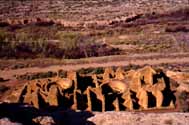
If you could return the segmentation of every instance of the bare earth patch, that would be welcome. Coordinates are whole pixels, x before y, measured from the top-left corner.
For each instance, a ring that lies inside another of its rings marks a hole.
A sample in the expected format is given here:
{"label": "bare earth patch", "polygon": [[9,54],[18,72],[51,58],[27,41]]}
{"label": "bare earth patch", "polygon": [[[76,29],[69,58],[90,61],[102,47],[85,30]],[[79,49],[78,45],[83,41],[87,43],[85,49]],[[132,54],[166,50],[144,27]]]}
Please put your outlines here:
{"label": "bare earth patch", "polygon": [[107,112],[103,113],[93,113],[96,115],[92,117],[87,120],[94,122],[97,125],[187,125],[189,122],[189,113],[144,113],[126,112]]}

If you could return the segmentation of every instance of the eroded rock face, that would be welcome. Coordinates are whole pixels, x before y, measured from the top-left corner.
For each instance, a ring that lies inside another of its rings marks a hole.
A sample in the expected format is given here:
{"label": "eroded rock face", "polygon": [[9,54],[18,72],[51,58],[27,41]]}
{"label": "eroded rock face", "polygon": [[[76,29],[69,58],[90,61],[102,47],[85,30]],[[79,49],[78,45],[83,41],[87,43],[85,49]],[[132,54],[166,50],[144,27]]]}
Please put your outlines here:
{"label": "eroded rock face", "polygon": [[148,66],[138,70],[134,70],[127,72],[120,68],[118,68],[115,70],[110,67],[105,69],[103,74],[80,74],[76,72],[67,72],[67,77],[65,78],[55,77],[57,78],[42,79],[34,80],[27,83],[25,85],[21,90],[19,90],[20,93],[18,97],[17,102],[30,104],[37,108],[43,108],[46,106],[51,106],[55,107],[59,106],[68,109],[78,110],[99,111],[109,111],[116,110],[114,111],[127,110],[137,110],[141,109],[144,110],[153,109],[176,108],[176,101],[175,90],[172,90],[172,84],[170,80],[162,70],[157,70]]}

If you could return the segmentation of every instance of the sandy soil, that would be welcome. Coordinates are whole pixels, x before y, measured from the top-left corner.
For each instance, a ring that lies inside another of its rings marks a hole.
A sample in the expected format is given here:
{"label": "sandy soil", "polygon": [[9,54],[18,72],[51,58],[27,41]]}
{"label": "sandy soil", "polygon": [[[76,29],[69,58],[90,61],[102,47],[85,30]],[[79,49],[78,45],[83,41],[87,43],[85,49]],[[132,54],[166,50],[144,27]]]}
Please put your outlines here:
{"label": "sandy soil", "polygon": [[[132,56],[136,58],[124,58],[121,60],[117,60],[116,62],[116,59],[112,61],[113,60],[109,61],[107,58],[105,62],[99,62],[99,61],[96,57],[96,63],[93,59],[93,62],[90,62],[90,59],[87,60],[89,61],[82,64],[80,64],[74,65],[76,64],[58,65],[52,65],[45,67],[38,67],[24,68],[11,70],[11,69],[4,70],[0,70],[0,77],[6,79],[14,79],[14,76],[17,75],[23,75],[27,73],[47,72],[50,71],[55,72],[61,69],[66,70],[77,70],[83,68],[92,68],[101,67],[120,66],[126,66],[131,64],[138,65],[147,65],[145,64],[152,65],[157,65],[165,63],[169,64],[176,63],[189,63],[189,57],[184,57],[182,56],[187,54],[173,54],[168,56],[155,58],[154,57],[148,56],[147,55],[142,57],[138,59],[134,56]],[[176,57],[174,56],[177,55]],[[182,58],[179,57],[181,56]]]}
{"label": "sandy soil", "polygon": [[143,113],[125,112],[108,112],[104,113],[93,113],[96,115],[88,119],[90,121],[91,121],[97,125],[188,125],[189,123],[189,113]]}

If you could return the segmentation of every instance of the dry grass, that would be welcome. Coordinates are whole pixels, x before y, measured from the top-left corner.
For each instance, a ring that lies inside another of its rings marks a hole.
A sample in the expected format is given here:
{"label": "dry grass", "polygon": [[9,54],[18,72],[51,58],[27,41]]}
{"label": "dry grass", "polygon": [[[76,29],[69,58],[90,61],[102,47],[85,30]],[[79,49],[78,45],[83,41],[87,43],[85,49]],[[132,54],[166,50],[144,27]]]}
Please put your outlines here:
{"label": "dry grass", "polygon": [[[19,33],[16,33],[12,34],[5,30],[5,31],[0,32],[0,41],[1,39],[0,46],[0,57],[3,58],[43,58],[47,57],[56,58],[70,59],[83,58],[98,56],[113,55],[119,52],[119,50],[117,49],[112,48],[104,44],[99,43],[95,43],[94,39],[88,36],[73,32],[58,32],[52,37],[47,35],[49,34],[53,35],[52,31],[48,32],[49,31],[45,32],[43,28],[41,30],[39,27],[40,31],[36,32],[27,32],[23,31]],[[52,41],[51,38],[55,38],[57,40]],[[44,36],[48,36],[47,38]],[[20,30],[16,31],[19,32]]]}

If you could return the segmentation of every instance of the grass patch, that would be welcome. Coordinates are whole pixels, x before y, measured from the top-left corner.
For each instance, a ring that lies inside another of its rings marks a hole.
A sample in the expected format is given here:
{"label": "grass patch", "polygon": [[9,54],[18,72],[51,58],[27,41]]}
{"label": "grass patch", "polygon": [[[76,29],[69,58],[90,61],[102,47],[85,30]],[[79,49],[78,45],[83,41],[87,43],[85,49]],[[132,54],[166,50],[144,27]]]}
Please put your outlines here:
{"label": "grass patch", "polygon": [[0,92],[1,94],[5,92],[10,89],[10,88],[4,85],[0,85]]}
{"label": "grass patch", "polygon": [[102,74],[104,72],[104,68],[103,67],[99,67],[97,68],[86,68],[88,69],[83,68],[76,71],[80,74]]}
{"label": "grass patch", "polygon": [[57,74],[58,73],[49,71],[47,72],[43,72],[32,74],[28,74],[22,75],[15,77],[19,80],[31,80],[45,78],[49,78],[57,76]]}
{"label": "grass patch", "polygon": [[[69,32],[60,32],[56,33],[54,37],[57,40],[51,41],[53,40],[48,40],[48,38],[44,38],[44,34],[37,36],[31,36],[31,39],[29,34],[24,32],[19,33],[21,34],[14,34],[14,37],[12,37],[11,36],[12,40],[10,40],[10,36],[8,36],[3,33],[1,33],[0,38],[1,36],[0,49],[0,58],[16,58],[14,59],[23,58],[33,58],[31,59],[38,58],[44,58],[48,57],[52,58],[71,59],[77,59],[82,58],[95,57],[102,56],[119,54],[119,50],[108,46],[108,45],[95,42],[95,39],[93,39],[89,36],[80,34],[81,33]],[[5,41],[8,37],[9,41]]]}

